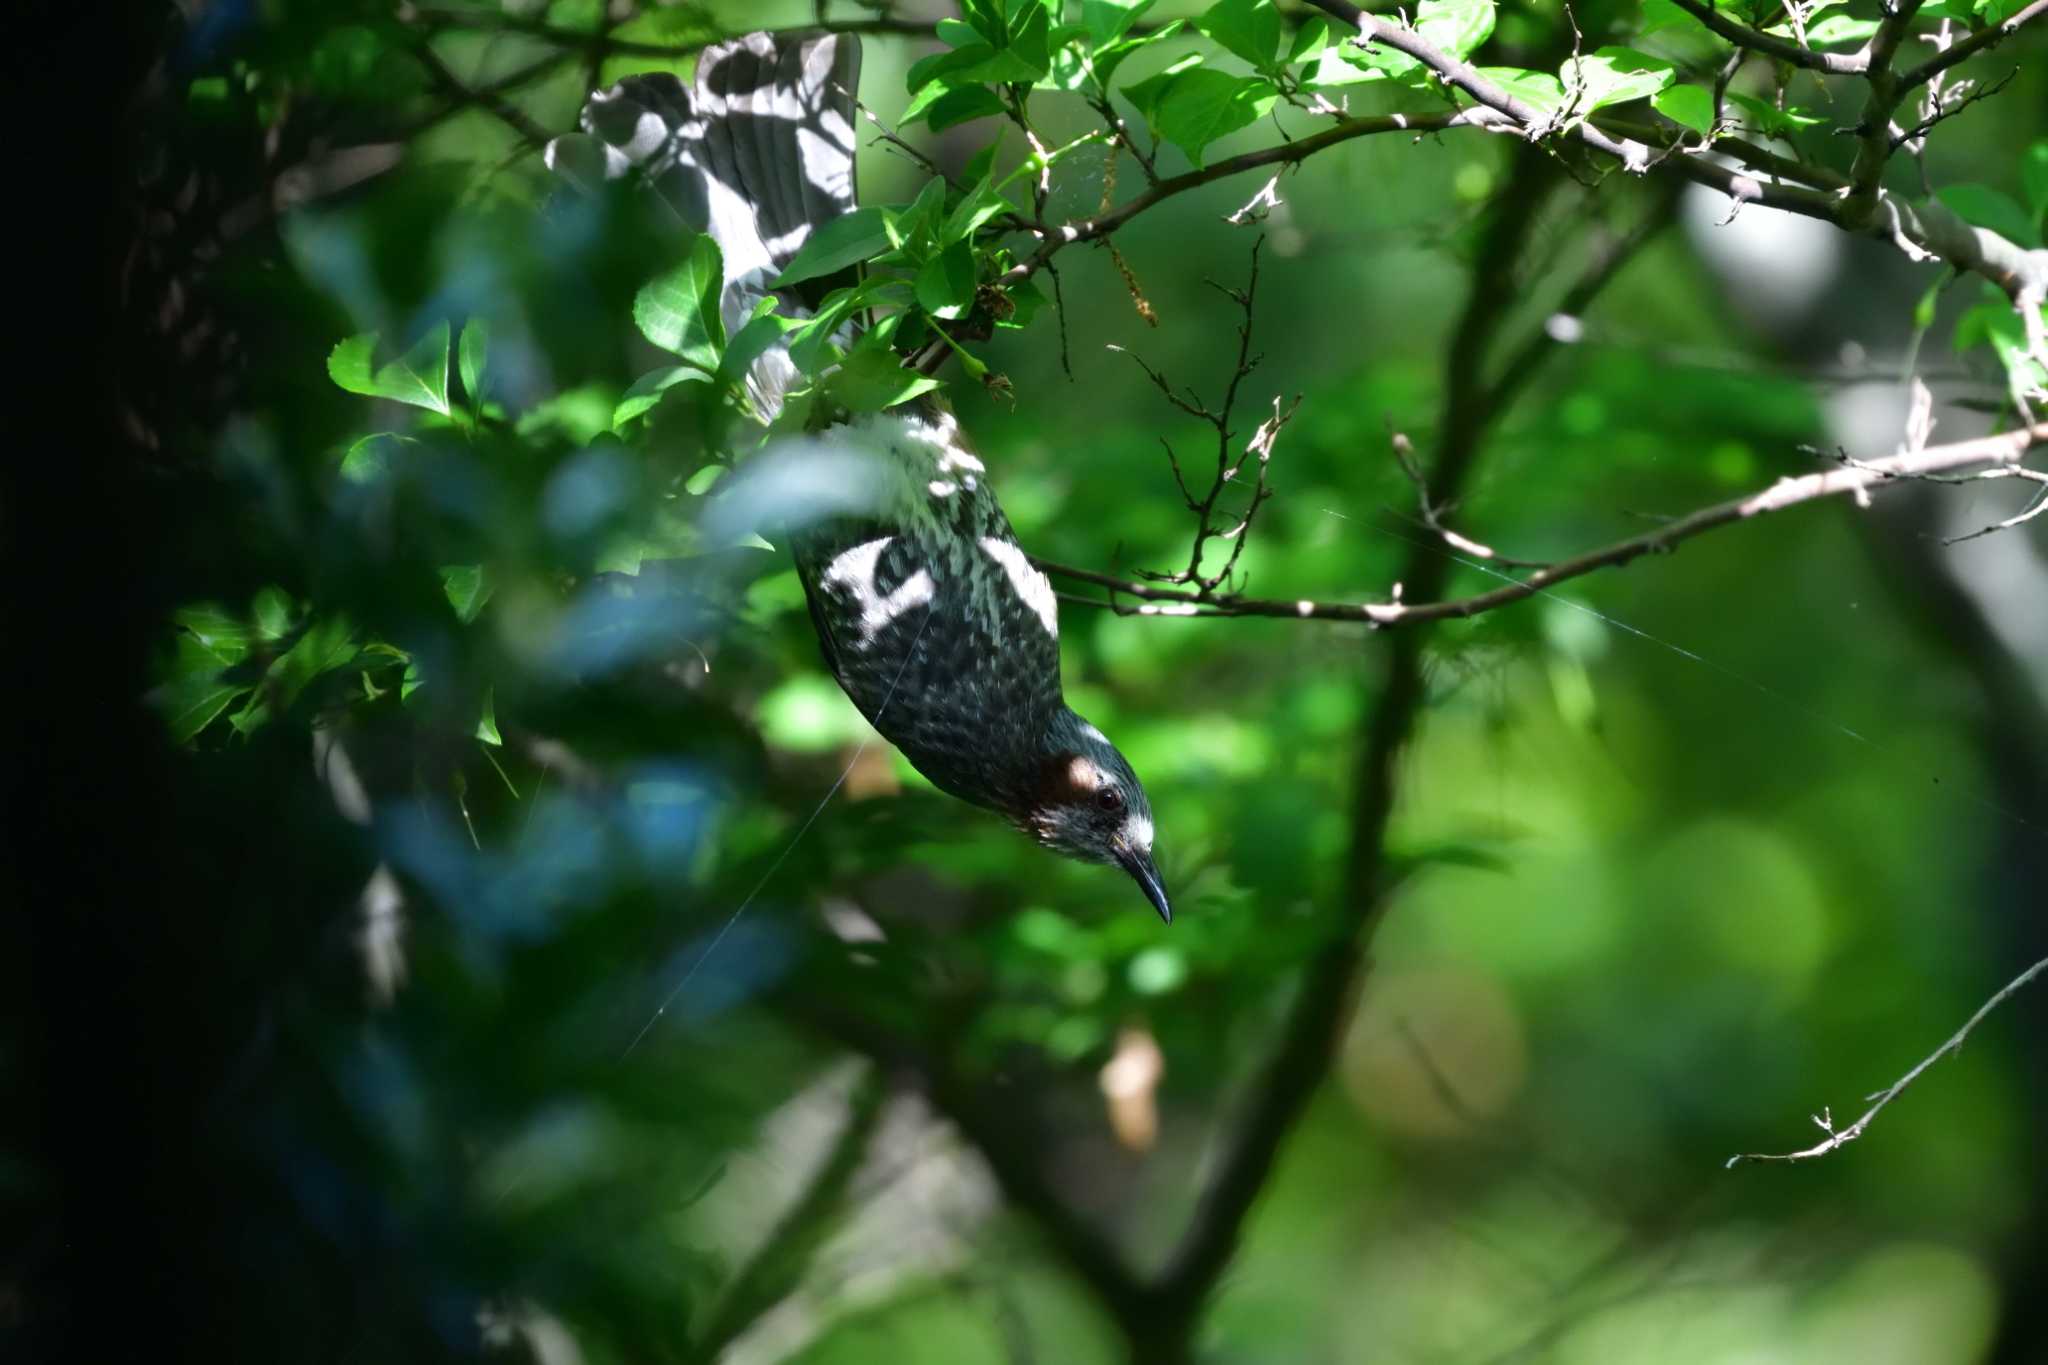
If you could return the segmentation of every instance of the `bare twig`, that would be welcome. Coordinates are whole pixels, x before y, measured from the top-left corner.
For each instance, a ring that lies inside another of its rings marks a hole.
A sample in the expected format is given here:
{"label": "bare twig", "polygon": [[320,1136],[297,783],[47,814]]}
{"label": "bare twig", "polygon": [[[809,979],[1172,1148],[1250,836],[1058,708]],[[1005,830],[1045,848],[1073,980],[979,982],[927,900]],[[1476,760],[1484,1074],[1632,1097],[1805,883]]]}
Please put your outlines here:
{"label": "bare twig", "polygon": [[2048,509],[2048,472],[2018,467],[1981,471],[1972,478],[1981,479],[2015,478],[2033,482],[2041,487],[2021,511],[2002,520],[1974,531],[1943,539],[1943,545],[1955,545],[2010,529],[2034,519]]}
{"label": "bare twig", "polygon": [[1869,1097],[1870,1107],[1847,1127],[1836,1128],[1827,1107],[1811,1119],[1827,1136],[1807,1149],[1785,1153],[1745,1153],[1730,1157],[1726,1164],[1730,1168],[1745,1162],[1764,1161],[1795,1162],[1827,1155],[1862,1136],[1876,1116],[1938,1061],[1959,1051],[1972,1032],[1993,1010],[2048,969],[2048,957],[2036,962],[1985,1001],[1957,1032],[1886,1089]]}
{"label": "bare twig", "polygon": [[[1270,416],[1261,422],[1241,450],[1232,446],[1237,434],[1232,424],[1241,384],[1258,366],[1262,358],[1251,351],[1254,306],[1263,236],[1253,246],[1248,283],[1242,291],[1208,281],[1237,305],[1241,312],[1235,362],[1219,408],[1212,409],[1192,391],[1177,393],[1165,378],[1134,353],[1132,358],[1171,404],[1183,412],[1210,425],[1216,433],[1215,468],[1206,491],[1198,498],[1188,483],[1173,446],[1162,439],[1177,488],[1196,521],[1187,566],[1171,573],[1143,572],[1148,581],[1191,587],[1205,601],[1229,585],[1257,512],[1272,492],[1267,478],[1275,442],[1300,405],[1299,394],[1285,409],[1276,395]],[[1257,461],[1248,502],[1240,511],[1218,520],[1219,502],[1225,490],[1238,486],[1248,460]],[[1213,574],[1203,573],[1204,556],[1212,540],[1226,540],[1232,545],[1223,566]]]}
{"label": "bare twig", "polygon": [[1915,125],[1894,135],[1891,144],[1893,151],[1921,140],[1937,125],[1959,114],[1971,105],[1996,95],[2008,86],[2018,73],[2016,69],[1999,80],[1987,86],[1971,89],[1968,82],[1961,83],[1950,92],[1959,96],[1952,101],[1943,99],[1939,92],[1932,92],[1932,110]]}

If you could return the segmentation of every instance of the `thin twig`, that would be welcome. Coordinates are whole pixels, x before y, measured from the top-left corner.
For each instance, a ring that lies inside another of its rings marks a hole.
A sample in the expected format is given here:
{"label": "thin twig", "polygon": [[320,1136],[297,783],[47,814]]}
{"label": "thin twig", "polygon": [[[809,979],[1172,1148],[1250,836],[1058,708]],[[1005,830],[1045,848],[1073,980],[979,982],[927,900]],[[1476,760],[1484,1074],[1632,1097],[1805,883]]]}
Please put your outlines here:
{"label": "thin twig", "polygon": [[[1248,539],[1248,533],[1259,508],[1273,494],[1267,478],[1275,442],[1300,406],[1300,395],[1285,409],[1276,395],[1271,416],[1262,421],[1240,451],[1235,449],[1234,414],[1242,383],[1258,366],[1262,358],[1252,352],[1253,320],[1263,235],[1254,243],[1247,286],[1241,291],[1208,281],[1241,309],[1237,355],[1219,408],[1212,409],[1191,390],[1178,394],[1164,377],[1134,353],[1127,352],[1174,407],[1212,427],[1216,435],[1215,468],[1207,490],[1198,498],[1190,487],[1173,446],[1161,438],[1178,491],[1196,523],[1186,567],[1169,573],[1140,571],[1147,581],[1192,587],[1204,601],[1228,586]],[[1220,522],[1217,515],[1223,492],[1239,485],[1247,460],[1257,460],[1248,502],[1241,511]],[[1203,561],[1211,540],[1230,541],[1231,549],[1220,571],[1204,574]]]}
{"label": "thin twig", "polygon": [[[1386,627],[1473,616],[1541,594],[1560,583],[1601,569],[1624,565],[1645,555],[1663,553],[1704,532],[1826,498],[1849,495],[1930,474],[1989,464],[2013,466],[2029,449],[2048,441],[2048,422],[2035,426],[1813,474],[1784,478],[1750,495],[1709,506],[1670,521],[1649,532],[1562,560],[1503,586],[1467,597],[1433,601],[1346,602],[1233,598],[1204,599],[1190,590],[1145,583],[1044,560],[1033,560],[1044,572],[1112,590],[1112,600],[1098,604],[1125,615],[1186,616],[1259,616],[1302,620],[1351,621]],[[1137,604],[1117,603],[1115,596],[1138,598]]]}
{"label": "thin twig", "polygon": [[1945,1042],[1886,1089],[1870,1097],[1871,1105],[1853,1124],[1837,1129],[1827,1108],[1811,1119],[1827,1135],[1824,1140],[1806,1149],[1779,1154],[1745,1153],[1728,1158],[1728,1169],[1745,1162],[1769,1161],[1794,1162],[1824,1156],[1861,1137],[1878,1114],[1940,1060],[1959,1051],[1965,1041],[1986,1016],[2048,968],[2048,958],[2044,958],[2028,968],[1984,1002],[1962,1027]]}

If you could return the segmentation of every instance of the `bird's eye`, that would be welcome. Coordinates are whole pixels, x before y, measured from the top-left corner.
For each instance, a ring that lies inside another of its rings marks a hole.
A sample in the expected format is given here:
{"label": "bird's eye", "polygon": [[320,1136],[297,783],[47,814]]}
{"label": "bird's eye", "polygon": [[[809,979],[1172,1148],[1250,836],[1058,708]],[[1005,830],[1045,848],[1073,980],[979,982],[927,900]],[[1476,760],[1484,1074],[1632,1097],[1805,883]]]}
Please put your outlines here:
{"label": "bird's eye", "polygon": [[1121,791],[1113,786],[1106,786],[1096,791],[1095,800],[1098,809],[1106,813],[1116,813],[1123,809],[1125,802]]}

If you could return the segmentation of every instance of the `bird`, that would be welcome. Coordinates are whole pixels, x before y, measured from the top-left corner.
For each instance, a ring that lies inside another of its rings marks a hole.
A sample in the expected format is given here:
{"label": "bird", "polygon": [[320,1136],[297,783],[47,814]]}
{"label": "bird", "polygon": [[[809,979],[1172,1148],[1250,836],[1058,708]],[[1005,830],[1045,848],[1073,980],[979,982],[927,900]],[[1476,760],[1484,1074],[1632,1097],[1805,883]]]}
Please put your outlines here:
{"label": "bird", "polygon": [[[1131,764],[1105,734],[1067,705],[1062,687],[1057,597],[1016,537],[988,475],[949,408],[932,394],[877,413],[825,413],[802,439],[810,470],[850,471],[854,494],[789,522],[787,537],[825,663],[854,706],[940,791],[1002,816],[1048,851],[1122,868],[1169,926],[1173,911],[1156,862],[1151,803]],[[817,303],[816,290],[777,289],[775,280],[817,229],[854,210],[855,102],[861,54],[857,35],[813,31],[750,34],[704,48],[689,88],[668,72],[634,75],[590,97],[575,133],[549,143],[547,164],[579,184],[637,176],[690,228],[717,241],[724,267],[720,312],[731,336],[772,293],[786,316],[802,316]],[[772,420],[802,376],[779,343],[753,361],[744,385],[755,412]]]}

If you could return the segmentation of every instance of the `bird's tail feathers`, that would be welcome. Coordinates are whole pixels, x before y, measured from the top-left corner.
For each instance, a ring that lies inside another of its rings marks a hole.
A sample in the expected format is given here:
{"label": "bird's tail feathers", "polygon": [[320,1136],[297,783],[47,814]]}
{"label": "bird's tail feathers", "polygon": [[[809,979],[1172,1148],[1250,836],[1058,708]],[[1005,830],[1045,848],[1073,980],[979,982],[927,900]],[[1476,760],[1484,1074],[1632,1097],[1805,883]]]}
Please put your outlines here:
{"label": "bird's tail feathers", "polygon": [[[554,139],[545,151],[549,168],[584,187],[637,174],[692,231],[709,232],[721,248],[725,278],[720,308],[729,336],[740,327],[814,230],[854,208],[855,103],[861,56],[858,36],[847,34],[778,35],[756,32],[703,50],[692,89],[667,72],[632,76],[591,97],[581,116],[582,132]],[[748,387],[766,415],[773,415],[795,376],[785,350],[777,346],[755,363]],[[803,302],[792,298],[784,311],[801,312]]]}

